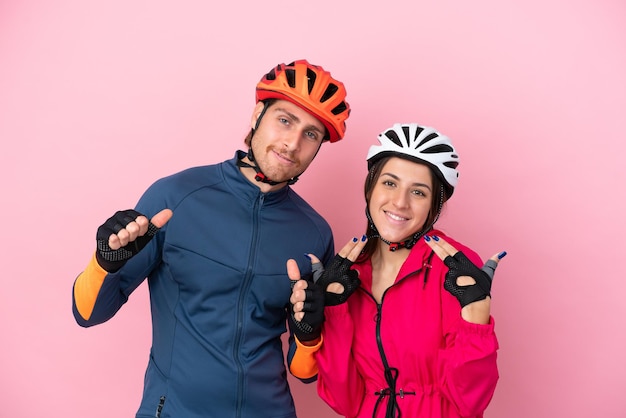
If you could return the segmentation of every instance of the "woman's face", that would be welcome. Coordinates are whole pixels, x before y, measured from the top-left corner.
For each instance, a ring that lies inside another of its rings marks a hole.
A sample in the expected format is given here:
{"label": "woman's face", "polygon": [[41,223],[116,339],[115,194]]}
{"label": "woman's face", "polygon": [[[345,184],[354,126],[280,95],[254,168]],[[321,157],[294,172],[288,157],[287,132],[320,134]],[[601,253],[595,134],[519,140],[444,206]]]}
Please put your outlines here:
{"label": "woman's face", "polygon": [[382,238],[391,242],[401,242],[421,230],[429,214],[433,197],[433,188],[431,171],[428,166],[409,161],[401,158],[393,157],[386,162],[376,183],[374,184],[369,202],[369,209],[373,222]]}

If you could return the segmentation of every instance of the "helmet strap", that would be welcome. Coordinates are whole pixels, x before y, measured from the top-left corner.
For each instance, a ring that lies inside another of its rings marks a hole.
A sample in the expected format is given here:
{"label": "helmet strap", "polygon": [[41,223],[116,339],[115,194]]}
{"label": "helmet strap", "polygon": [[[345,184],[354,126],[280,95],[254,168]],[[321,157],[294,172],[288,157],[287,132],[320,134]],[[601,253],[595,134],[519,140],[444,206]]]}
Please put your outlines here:
{"label": "helmet strap", "polygon": [[[298,179],[298,175],[288,180],[280,182],[273,181],[266,176],[256,164],[254,165],[249,164],[241,160],[237,160],[237,166],[243,168],[251,168],[256,171],[255,180],[259,182],[265,183],[271,185],[277,185],[282,183],[286,183],[289,185],[296,183]],[[251,148],[248,153],[248,158],[254,162]]]}
{"label": "helmet strap", "polygon": [[[267,177],[258,166],[255,161],[254,155],[252,150],[252,146],[250,145],[247,155],[248,159],[254,164],[249,164],[240,160],[237,161],[237,166],[241,168],[250,168],[254,169],[256,173],[255,178],[256,181],[264,183],[271,185],[277,185],[286,182],[289,186],[297,182],[299,176],[296,176],[290,179],[285,181],[279,182],[274,181]],[[259,125],[261,120],[265,113],[268,107],[268,102],[263,102],[264,106],[256,121],[255,126],[252,131],[252,134],[250,140],[251,145],[255,132]]]}

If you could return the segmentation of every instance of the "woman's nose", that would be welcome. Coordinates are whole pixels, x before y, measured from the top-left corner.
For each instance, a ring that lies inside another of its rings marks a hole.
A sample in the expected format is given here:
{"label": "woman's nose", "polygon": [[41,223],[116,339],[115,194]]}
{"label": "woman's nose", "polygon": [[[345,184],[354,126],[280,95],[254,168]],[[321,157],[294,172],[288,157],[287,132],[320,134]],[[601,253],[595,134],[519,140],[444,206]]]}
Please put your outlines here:
{"label": "woman's nose", "polygon": [[394,194],[393,199],[393,204],[397,207],[406,207],[408,203],[408,199],[405,193],[401,192],[402,191],[398,191]]}

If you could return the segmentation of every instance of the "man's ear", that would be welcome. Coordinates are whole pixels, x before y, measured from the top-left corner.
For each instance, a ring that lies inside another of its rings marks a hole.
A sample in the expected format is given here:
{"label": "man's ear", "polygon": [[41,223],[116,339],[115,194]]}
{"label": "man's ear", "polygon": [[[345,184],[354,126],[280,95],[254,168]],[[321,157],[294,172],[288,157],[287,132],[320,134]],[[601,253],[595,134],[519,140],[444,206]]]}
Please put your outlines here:
{"label": "man's ear", "polygon": [[257,122],[262,113],[265,106],[265,104],[261,101],[259,101],[255,106],[253,112],[252,111],[251,124],[251,129],[255,130],[257,127]]}

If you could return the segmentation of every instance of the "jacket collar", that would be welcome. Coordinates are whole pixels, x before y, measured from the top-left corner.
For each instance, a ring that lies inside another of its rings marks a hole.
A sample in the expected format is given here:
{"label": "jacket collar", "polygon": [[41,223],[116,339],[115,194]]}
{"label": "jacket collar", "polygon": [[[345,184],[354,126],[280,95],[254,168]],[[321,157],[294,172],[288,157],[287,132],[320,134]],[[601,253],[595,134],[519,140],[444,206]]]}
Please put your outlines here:
{"label": "jacket collar", "polygon": [[253,202],[262,198],[265,205],[274,204],[283,201],[288,197],[290,190],[289,185],[278,190],[266,193],[262,193],[258,185],[248,180],[243,174],[237,165],[237,161],[243,158],[247,155],[244,151],[238,149],[232,159],[228,160],[223,163],[223,171],[226,183],[236,196],[238,196],[248,201]]}

